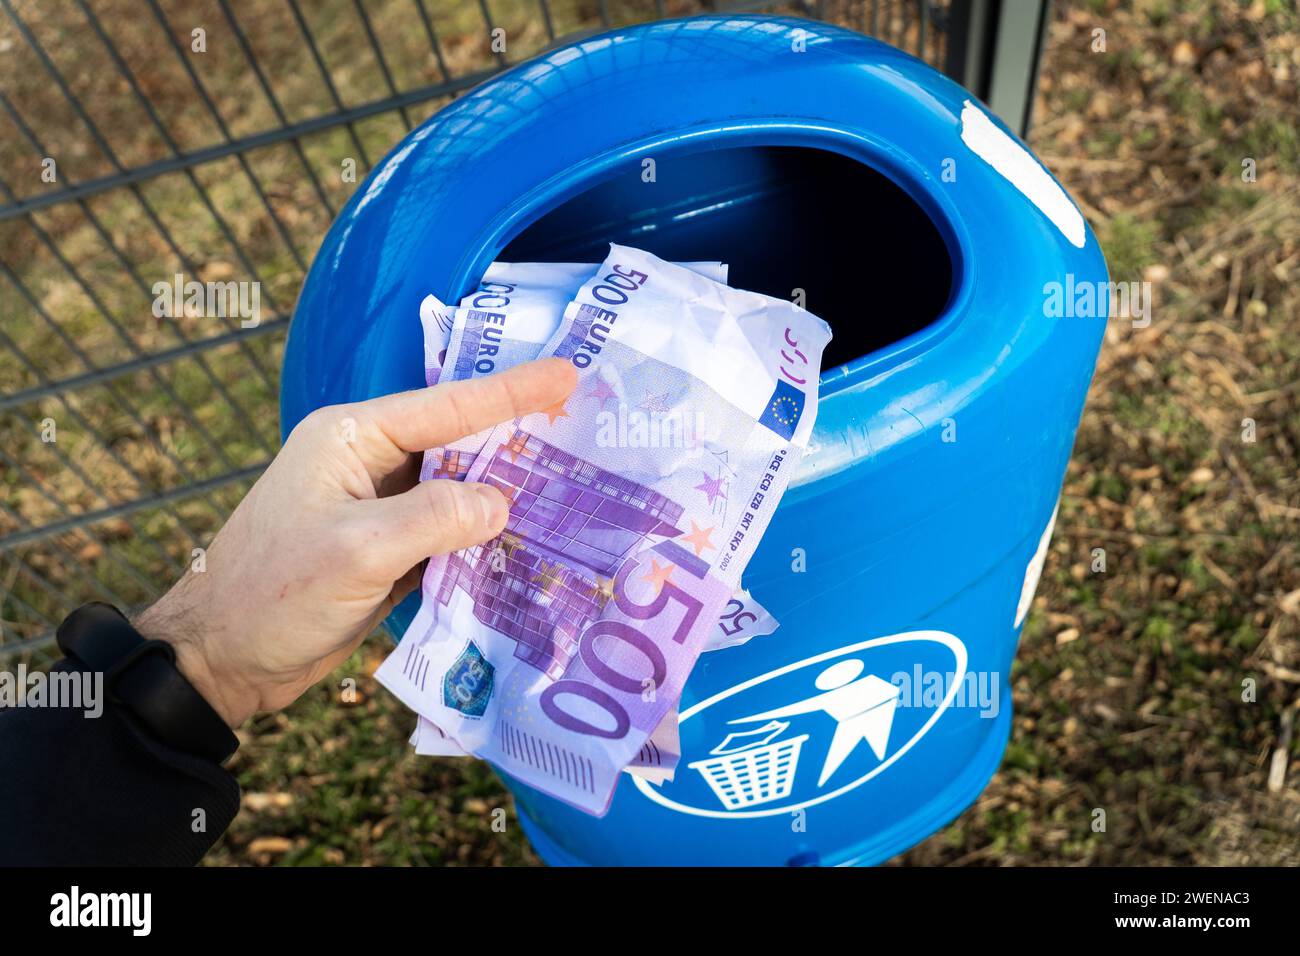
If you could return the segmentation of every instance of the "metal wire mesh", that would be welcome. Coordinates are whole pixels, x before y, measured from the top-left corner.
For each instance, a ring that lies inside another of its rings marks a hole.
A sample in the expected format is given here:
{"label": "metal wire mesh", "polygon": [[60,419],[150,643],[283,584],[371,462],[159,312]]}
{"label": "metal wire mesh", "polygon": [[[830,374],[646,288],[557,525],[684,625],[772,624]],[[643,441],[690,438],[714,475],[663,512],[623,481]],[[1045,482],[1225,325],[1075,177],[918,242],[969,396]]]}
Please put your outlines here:
{"label": "metal wire mesh", "polygon": [[[493,73],[561,42],[631,22],[717,10],[782,12],[827,19],[879,36],[941,67],[945,63],[947,0],[800,3],[596,2],[589,0],[58,0],[0,0],[0,417],[5,481],[0,506],[0,655],[34,655],[49,645],[59,619],[81,602],[99,598],[133,612],[151,602],[202,550],[278,446],[278,366],[292,304],[314,249],[336,213],[368,171],[403,135],[455,96]],[[258,314],[192,301],[184,293],[190,281],[241,291],[256,287]]]}

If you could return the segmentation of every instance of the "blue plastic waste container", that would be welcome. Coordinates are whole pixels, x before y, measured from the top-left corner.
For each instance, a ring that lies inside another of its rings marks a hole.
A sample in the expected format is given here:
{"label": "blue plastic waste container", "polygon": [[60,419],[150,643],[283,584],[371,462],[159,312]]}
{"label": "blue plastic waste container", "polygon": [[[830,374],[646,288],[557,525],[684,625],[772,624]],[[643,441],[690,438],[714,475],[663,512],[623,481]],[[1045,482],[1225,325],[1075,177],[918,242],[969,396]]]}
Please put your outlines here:
{"label": "blue plastic waste container", "polygon": [[[609,241],[644,247],[666,259],[729,262],[732,284],[803,302],[833,326],[813,443],[743,581],[782,624],[775,634],[699,659],[681,698],[682,760],[671,783],[624,779],[605,818],[590,817],[506,778],[533,846],[548,862],[600,864],[834,864],[879,862],[934,832],[972,802],[1000,763],[1012,718],[1008,671],[1047,546],[1060,487],[1106,318],[1049,318],[1044,303],[1050,283],[1104,283],[1108,277],[1097,241],[1059,184],[968,92],[909,55],[849,31],[797,19],[738,16],[675,20],[616,30],[547,53],[483,84],[407,135],[360,187],[322,242],[288,333],[281,412],[285,434],[314,407],[422,385],[419,302],[428,293],[456,302],[492,261],[601,261]],[[400,635],[415,606],[409,600],[388,623]]]}

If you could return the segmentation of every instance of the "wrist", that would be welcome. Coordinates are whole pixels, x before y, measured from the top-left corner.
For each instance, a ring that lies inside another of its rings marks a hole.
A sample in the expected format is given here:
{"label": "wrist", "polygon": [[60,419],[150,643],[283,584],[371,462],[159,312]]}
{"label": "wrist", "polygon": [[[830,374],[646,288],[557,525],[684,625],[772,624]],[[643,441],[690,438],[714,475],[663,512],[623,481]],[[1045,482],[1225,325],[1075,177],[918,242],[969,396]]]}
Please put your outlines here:
{"label": "wrist", "polygon": [[202,623],[189,614],[176,608],[170,592],[139,617],[135,624],[136,629],[147,639],[161,640],[171,645],[175,653],[177,669],[231,729],[241,726],[256,710],[256,696],[236,677],[228,673],[213,661]]}

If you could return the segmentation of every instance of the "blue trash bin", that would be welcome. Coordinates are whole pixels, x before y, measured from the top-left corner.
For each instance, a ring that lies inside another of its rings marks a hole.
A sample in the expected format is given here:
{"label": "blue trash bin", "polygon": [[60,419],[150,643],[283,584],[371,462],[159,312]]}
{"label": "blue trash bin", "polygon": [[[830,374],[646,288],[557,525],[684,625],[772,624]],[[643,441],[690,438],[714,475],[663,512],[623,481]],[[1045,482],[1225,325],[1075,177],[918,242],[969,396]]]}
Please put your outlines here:
{"label": "blue trash bin", "polygon": [[[829,864],[877,862],[905,849],[952,819],[978,795],[998,765],[1012,720],[1008,670],[1048,543],[1057,497],[1106,319],[1048,317],[1044,305],[1048,282],[1079,288],[1108,279],[1097,241],[1058,183],[965,90],[909,55],[849,31],[798,19],[739,16],[684,19],[620,29],[555,50],[491,79],[407,135],[358,190],[324,239],[296,306],[283,363],[282,417],[285,434],[313,408],[423,385],[418,303],[429,293],[457,302],[492,261],[601,261],[609,241],[644,247],[667,260],[728,261],[733,285],[784,297],[799,296],[834,328],[811,447],[743,582],[782,623],[777,633],[699,659],[681,698],[682,760],[671,783],[623,779],[605,818],[587,816],[509,779],[528,836],[547,862],[601,864]],[[388,623],[400,635],[416,605],[408,600]]]}

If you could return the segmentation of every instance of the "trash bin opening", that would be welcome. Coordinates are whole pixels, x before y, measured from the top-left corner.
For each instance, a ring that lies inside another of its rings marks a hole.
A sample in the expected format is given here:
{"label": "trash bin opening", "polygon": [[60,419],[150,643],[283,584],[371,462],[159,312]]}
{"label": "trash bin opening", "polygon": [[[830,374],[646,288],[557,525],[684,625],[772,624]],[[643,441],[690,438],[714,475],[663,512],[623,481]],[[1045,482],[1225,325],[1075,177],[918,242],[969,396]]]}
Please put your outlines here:
{"label": "trash bin opening", "polygon": [[789,299],[804,289],[806,307],[833,325],[834,337],[822,363],[827,371],[896,342],[938,320],[948,303],[954,272],[947,245],[931,217],[905,190],[877,170],[841,153],[799,146],[743,146],[670,154],[648,166],[643,159],[552,209],[522,230],[497,257],[507,261],[602,261],[609,241],[642,247],[663,258],[679,261],[722,260],[730,264],[730,285]]}

